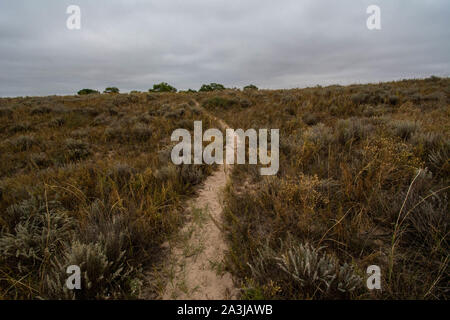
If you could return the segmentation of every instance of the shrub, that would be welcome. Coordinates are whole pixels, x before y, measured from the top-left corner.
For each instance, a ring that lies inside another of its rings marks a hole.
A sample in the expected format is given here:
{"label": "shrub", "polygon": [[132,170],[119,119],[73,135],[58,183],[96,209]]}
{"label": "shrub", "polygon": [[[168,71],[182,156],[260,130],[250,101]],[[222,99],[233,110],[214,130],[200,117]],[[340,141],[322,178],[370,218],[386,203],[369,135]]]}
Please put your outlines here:
{"label": "shrub", "polygon": [[377,109],[374,107],[370,105],[366,105],[363,110],[363,115],[367,117],[372,117],[378,114]]}
{"label": "shrub", "polygon": [[[121,293],[117,291],[126,280],[128,274],[123,271],[126,267],[122,255],[120,261],[110,261],[107,256],[104,248],[101,243],[90,243],[86,244],[75,241],[63,257],[54,264],[50,274],[46,279],[46,290],[47,294],[50,298],[81,299],[100,299],[117,298]],[[66,268],[71,265],[75,265],[80,267],[81,271],[81,290],[68,290],[63,284],[67,278]]]}
{"label": "shrub", "polygon": [[35,107],[30,110],[30,114],[35,115],[43,114],[47,114],[51,112],[52,110],[51,108],[44,106],[38,106],[36,107]]}
{"label": "shrub", "polygon": [[409,141],[414,146],[423,148],[425,152],[429,152],[439,147],[444,141],[445,140],[442,134],[434,132],[427,132],[415,131],[411,136],[411,137]]}
{"label": "shrub", "polygon": [[389,95],[387,99],[388,103],[392,105],[397,105],[399,101],[400,100],[398,96],[394,95]]}
{"label": "shrub", "polygon": [[308,113],[304,115],[302,119],[305,124],[310,125],[314,125],[318,123],[320,119],[319,119],[318,115],[309,113]]}
{"label": "shrub", "polygon": [[101,111],[95,108],[89,107],[84,107],[80,108],[74,109],[74,112],[82,114],[82,115],[93,116],[93,117],[98,115],[102,112]]}
{"label": "shrub", "polygon": [[34,153],[30,155],[30,161],[34,164],[39,167],[47,167],[52,164],[51,163],[51,162],[46,154],[42,152],[38,153]]}
{"label": "shrub", "polygon": [[153,85],[153,89],[149,89],[149,92],[177,92],[177,89],[174,87],[165,82],[161,82],[161,83]]}
{"label": "shrub", "polygon": [[423,99],[421,100],[430,102],[434,101],[438,101],[442,98],[445,98],[445,94],[438,92],[433,92],[421,98]]}
{"label": "shrub", "polygon": [[106,139],[110,141],[111,140],[123,140],[125,139],[123,131],[121,127],[117,125],[116,125],[106,128],[105,133]]}
{"label": "shrub", "polygon": [[119,187],[126,185],[131,178],[137,171],[133,168],[125,164],[117,163],[119,164],[115,164],[113,168],[109,170],[108,177],[114,181],[116,182]]}
{"label": "shrub", "polygon": [[[46,280],[46,294],[51,298],[99,299],[115,299],[127,297],[133,297],[136,293],[136,286],[142,273],[141,265],[148,261],[142,255],[153,246],[157,240],[152,227],[146,217],[138,216],[134,210],[121,208],[96,198],[87,209],[87,222],[79,234],[78,238],[53,265],[52,269]],[[59,284],[64,282],[67,277],[64,269],[69,265],[79,265],[82,272],[82,279],[81,290],[69,291]],[[109,174],[114,180],[123,183],[134,173],[134,169],[124,164],[116,164]]]}
{"label": "shrub", "polygon": [[251,106],[252,104],[252,102],[250,100],[246,99],[240,99],[240,101],[239,102],[241,107],[243,108],[247,108]]}
{"label": "shrub", "polygon": [[216,96],[207,100],[204,104],[204,107],[208,109],[220,108],[227,109],[233,106],[238,104],[239,102],[234,99],[230,99]]}
{"label": "shrub", "polygon": [[206,92],[220,90],[224,90],[225,88],[222,84],[214,83],[210,83],[209,85],[205,84],[203,84],[199,90],[199,92]]}
{"label": "shrub", "polygon": [[406,120],[394,120],[390,122],[391,129],[394,135],[404,140],[408,140],[419,128],[420,126],[417,122]]}
{"label": "shrub", "polygon": [[104,91],[104,93],[119,93],[119,89],[116,87],[107,87]]}
{"label": "shrub", "polygon": [[341,119],[337,121],[336,126],[336,136],[339,142],[344,145],[349,141],[353,141],[353,142],[362,140],[368,136],[373,129],[373,126],[369,124],[364,124],[362,120],[357,118],[352,118],[348,119]]}
{"label": "shrub", "polygon": [[[421,171],[411,188],[407,197],[407,190],[401,193],[398,199],[405,199],[403,211],[410,214],[405,215],[405,240],[408,245],[413,244],[416,249],[428,252],[438,249],[444,250],[445,245],[441,248],[438,239],[445,239],[445,235],[450,231],[450,219],[447,214],[448,200],[446,193],[436,193],[426,198],[430,194],[430,190],[433,182],[433,175],[426,169]],[[394,212],[399,212],[404,201],[393,204],[395,208]]]}
{"label": "shrub", "polygon": [[61,117],[59,117],[52,119],[49,123],[48,125],[51,127],[60,127],[64,125],[65,123],[65,119]]}
{"label": "shrub", "polygon": [[181,168],[181,177],[184,183],[187,184],[192,185],[196,185],[200,183],[204,178],[205,174],[201,166],[190,164],[192,165],[182,165]]}
{"label": "shrub", "polygon": [[297,100],[297,98],[293,95],[289,93],[285,93],[282,97],[281,100],[282,104],[289,105],[295,103]]}
{"label": "shrub", "polygon": [[333,137],[331,129],[323,124],[324,123],[320,123],[316,125],[311,127],[304,133],[304,137],[308,140],[312,142],[316,145],[322,147],[327,145],[333,141]]}
{"label": "shrub", "polygon": [[169,164],[166,165],[160,168],[154,172],[154,177],[158,180],[163,181],[176,180],[178,175],[177,169],[178,168],[173,165],[169,163]]}
{"label": "shrub", "polygon": [[22,135],[10,140],[10,144],[17,150],[20,151],[25,151],[29,150],[32,146],[37,144],[37,141],[33,136]]}
{"label": "shrub", "polygon": [[151,138],[152,134],[152,129],[146,125],[142,123],[137,123],[139,124],[135,124],[130,133],[134,140],[139,141],[146,141]]}
{"label": "shrub", "polygon": [[425,81],[435,82],[439,82],[441,79],[440,77],[434,75],[430,76],[431,77],[425,79]]}
{"label": "shrub", "polygon": [[15,133],[29,131],[33,128],[32,127],[29,122],[24,122],[22,123],[18,123],[11,126],[8,131],[11,133]]}
{"label": "shrub", "polygon": [[293,243],[286,245],[282,242],[281,248],[278,253],[272,249],[267,245],[259,249],[258,253],[249,266],[254,279],[258,281],[260,285],[266,285],[270,278],[281,290],[275,298],[304,299],[324,299],[349,298],[354,294],[358,294],[362,288],[363,282],[361,277],[357,274],[352,266],[346,263],[340,264],[337,259],[323,252],[321,248],[316,248],[309,244],[299,244]]}
{"label": "shrub", "polygon": [[115,95],[112,99],[112,104],[117,107],[130,104],[133,103],[137,103],[138,101],[138,100],[135,96],[131,95]]}
{"label": "shrub", "polygon": [[[168,110],[164,111],[163,116],[174,119],[175,118],[181,118],[185,113],[185,109],[181,108],[169,108]],[[162,109],[161,111],[163,111]]]}
{"label": "shrub", "polygon": [[33,197],[28,200],[24,200],[7,208],[5,217],[10,231],[1,235],[0,240],[0,260],[8,265],[15,272],[24,275],[32,271],[36,271],[37,266],[44,262],[44,255],[50,256],[59,254],[64,248],[65,242],[71,239],[74,228],[74,220],[67,216],[64,209],[59,202],[53,201],[45,202],[37,198]]}
{"label": "shrub", "polygon": [[77,94],[80,95],[96,94],[100,93],[99,92],[99,91],[91,89],[82,89],[80,90],[79,90]]}
{"label": "shrub", "polygon": [[258,90],[258,87],[252,84],[246,86],[242,89],[247,90]]}
{"label": "shrub", "polygon": [[192,113],[196,115],[200,115],[202,113],[202,109],[199,107],[195,106],[191,106],[190,109],[192,112]]}
{"label": "shrub", "polygon": [[92,123],[93,126],[96,126],[110,124],[108,123],[112,120],[111,119],[107,114],[101,114],[94,118],[94,119]]}
{"label": "shrub", "polygon": [[428,161],[434,173],[441,176],[445,177],[449,175],[450,173],[450,141],[446,140],[448,141],[443,142],[439,147],[435,148],[429,152]]}
{"label": "shrub", "polygon": [[71,161],[83,160],[91,155],[91,151],[88,143],[84,142],[81,140],[77,140],[69,138],[65,142],[66,153],[66,157]]}
{"label": "shrub", "polygon": [[367,103],[369,98],[368,94],[364,93],[356,93],[351,96],[351,99],[354,104],[359,105],[365,103]]}
{"label": "shrub", "polygon": [[78,139],[86,137],[90,134],[90,129],[88,128],[80,128],[73,131],[72,131],[70,135],[74,138]]}

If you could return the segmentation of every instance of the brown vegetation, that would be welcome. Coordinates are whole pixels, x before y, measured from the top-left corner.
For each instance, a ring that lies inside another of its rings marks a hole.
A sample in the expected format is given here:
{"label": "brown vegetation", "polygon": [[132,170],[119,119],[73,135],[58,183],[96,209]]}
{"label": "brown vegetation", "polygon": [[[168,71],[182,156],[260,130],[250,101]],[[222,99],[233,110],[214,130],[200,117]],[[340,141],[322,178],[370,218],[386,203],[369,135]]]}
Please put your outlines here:
{"label": "brown vegetation", "polygon": [[[287,90],[227,90],[185,93],[96,94],[81,96],[0,99],[0,298],[66,298],[105,299],[137,297],[144,283],[143,270],[155,267],[165,256],[161,246],[183,223],[183,203],[212,168],[205,166],[175,166],[170,163],[170,135],[175,128],[193,129],[193,120],[202,120],[205,127],[219,127],[195,105],[195,100],[232,128],[280,128],[280,170],[275,177],[262,177],[255,166],[236,164],[225,197],[225,225],[229,246],[226,266],[241,289],[242,299],[406,299],[449,299],[449,222],[450,137],[449,78],[433,78],[366,85],[334,86]],[[65,266],[79,264],[83,271],[83,290],[74,292],[64,289]],[[365,285],[366,268],[374,263],[382,268],[382,291],[368,291]]]}

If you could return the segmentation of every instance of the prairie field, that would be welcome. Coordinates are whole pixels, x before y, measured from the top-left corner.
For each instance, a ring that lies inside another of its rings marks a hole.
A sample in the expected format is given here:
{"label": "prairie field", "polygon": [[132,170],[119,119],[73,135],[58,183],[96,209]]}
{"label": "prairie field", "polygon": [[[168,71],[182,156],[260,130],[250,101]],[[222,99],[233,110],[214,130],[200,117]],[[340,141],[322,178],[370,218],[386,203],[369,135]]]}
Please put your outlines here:
{"label": "prairie field", "polygon": [[[223,221],[220,227],[228,247],[220,269],[230,273],[240,299],[449,299],[449,242],[450,220],[448,205],[450,190],[450,78],[431,77],[423,80],[406,80],[374,84],[319,87],[283,90],[221,89],[198,92],[103,94],[96,93],[74,96],[0,98],[0,299],[159,299],[168,279],[164,269],[170,255],[166,244],[187,224],[186,203],[194,197],[203,183],[218,168],[208,165],[174,165],[171,161],[171,133],[178,128],[194,130],[194,121],[202,121],[204,128],[221,128],[218,119],[235,129],[280,129],[280,169],[275,176],[260,176],[257,165],[234,165],[221,198]],[[82,271],[82,290],[69,290],[64,286],[68,265],[79,265]],[[367,267],[378,265],[382,276],[381,290],[367,290]]]}

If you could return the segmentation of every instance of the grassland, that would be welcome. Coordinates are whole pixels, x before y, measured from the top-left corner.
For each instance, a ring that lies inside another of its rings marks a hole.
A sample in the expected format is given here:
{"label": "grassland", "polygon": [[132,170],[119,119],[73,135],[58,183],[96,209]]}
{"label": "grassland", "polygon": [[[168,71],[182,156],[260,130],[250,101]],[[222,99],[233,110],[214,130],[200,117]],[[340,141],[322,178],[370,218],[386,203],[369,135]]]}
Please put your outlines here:
{"label": "grassland", "polygon": [[[449,294],[449,212],[448,208],[450,167],[450,110],[449,106],[450,80],[433,77],[425,80],[408,80],[381,84],[320,87],[295,90],[233,92],[204,98],[203,104],[234,128],[280,128],[280,170],[276,177],[261,178],[255,166],[237,166],[227,191],[226,206],[227,227],[230,246],[228,265],[243,289],[243,297],[251,299],[447,299]],[[369,291],[366,286],[368,265],[378,265],[381,269],[382,279],[381,290]]]}
{"label": "grassland", "polygon": [[[170,134],[177,128],[192,128],[194,119],[209,123],[199,110],[189,104],[189,99],[165,94],[105,95],[1,99],[0,188],[0,297],[24,299],[33,298],[97,299],[134,298],[138,296],[142,288],[153,285],[144,281],[143,270],[151,269],[164,256],[159,246],[183,223],[182,204],[200,182],[211,172],[212,168],[205,166],[188,166],[176,167],[170,164]],[[65,286],[67,265],[79,265],[83,272],[82,290],[69,291]]]}
{"label": "grassland", "polygon": [[[449,105],[450,79],[433,77],[425,80],[408,80],[378,84],[322,87],[286,90],[226,90],[192,93],[93,94],[84,96],[3,98],[0,103],[0,298],[30,299],[37,298],[113,299],[138,297],[143,288],[150,288],[158,281],[144,276],[144,271],[154,269],[166,256],[161,246],[184,222],[183,205],[213,168],[195,165],[177,167],[170,164],[170,135],[175,128],[193,129],[193,120],[202,120],[204,128],[218,127],[195,102],[233,128],[280,128],[280,170],[275,177],[261,177],[256,166],[236,165],[224,198],[225,230],[229,247],[226,265],[245,299],[406,299],[447,299],[449,295],[449,219],[448,208],[450,169],[450,110]],[[83,291],[65,290],[66,265],[80,265],[83,271]],[[379,265],[382,273],[382,290],[369,291],[364,284],[368,265]]]}

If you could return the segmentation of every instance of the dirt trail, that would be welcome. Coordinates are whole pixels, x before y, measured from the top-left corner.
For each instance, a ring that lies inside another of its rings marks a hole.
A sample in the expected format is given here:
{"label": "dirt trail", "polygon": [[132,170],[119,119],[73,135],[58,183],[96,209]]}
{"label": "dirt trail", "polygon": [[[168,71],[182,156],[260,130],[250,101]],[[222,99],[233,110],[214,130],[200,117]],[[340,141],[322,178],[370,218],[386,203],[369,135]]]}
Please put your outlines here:
{"label": "dirt trail", "polygon": [[[181,231],[176,240],[170,243],[171,255],[170,261],[169,280],[162,296],[163,299],[185,299],[189,300],[208,299],[235,299],[237,295],[237,290],[234,285],[231,275],[223,270],[223,260],[227,247],[220,227],[223,221],[220,195],[227,182],[230,171],[228,165],[219,165],[218,170],[208,177],[198,192],[198,196],[187,203],[187,210],[190,219]],[[224,130],[228,127],[224,122],[210,115]]]}

